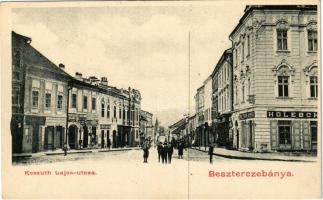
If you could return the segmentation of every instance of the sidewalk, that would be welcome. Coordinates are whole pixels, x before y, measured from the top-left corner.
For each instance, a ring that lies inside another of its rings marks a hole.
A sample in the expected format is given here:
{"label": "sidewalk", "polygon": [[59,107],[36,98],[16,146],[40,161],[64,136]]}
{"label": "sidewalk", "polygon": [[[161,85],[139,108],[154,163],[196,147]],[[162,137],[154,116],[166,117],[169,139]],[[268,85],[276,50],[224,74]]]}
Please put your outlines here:
{"label": "sidewalk", "polygon": [[[214,151],[213,155],[229,158],[234,159],[258,160],[270,160],[275,161],[306,162],[316,162],[318,157],[310,154],[295,152],[286,153],[289,155],[285,155],[287,154],[282,152],[264,153],[244,152],[243,152],[235,150],[230,150],[222,148],[217,148],[215,147],[213,153]],[[208,152],[208,147],[199,147],[201,148],[195,147],[190,147],[193,149],[198,150],[204,152]]]}
{"label": "sidewalk", "polygon": [[[107,152],[119,151],[138,150],[142,148],[138,147],[128,147],[126,148],[111,148],[110,150],[108,149],[81,149],[77,150],[73,149],[74,150],[68,150],[67,153],[68,154],[88,153]],[[64,152],[62,149],[56,149],[58,150],[40,152],[34,153],[25,153],[13,154],[12,158],[34,157],[49,156],[57,155],[61,155],[65,153]]]}

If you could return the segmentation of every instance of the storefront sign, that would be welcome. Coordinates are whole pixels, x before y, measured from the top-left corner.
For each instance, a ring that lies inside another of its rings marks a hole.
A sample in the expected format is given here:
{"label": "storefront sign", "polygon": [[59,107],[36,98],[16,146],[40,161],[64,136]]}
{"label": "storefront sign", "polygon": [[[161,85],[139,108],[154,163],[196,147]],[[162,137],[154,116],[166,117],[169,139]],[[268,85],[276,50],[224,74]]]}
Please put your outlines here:
{"label": "storefront sign", "polygon": [[100,124],[100,129],[110,129],[111,127],[111,125],[109,124]]}
{"label": "storefront sign", "polygon": [[253,111],[249,112],[243,113],[239,115],[239,119],[242,120],[246,119],[253,118],[255,117],[255,113],[256,112]]}
{"label": "storefront sign", "polygon": [[286,112],[282,111],[267,111],[267,117],[270,118],[317,118],[317,112],[296,112],[290,111]]}

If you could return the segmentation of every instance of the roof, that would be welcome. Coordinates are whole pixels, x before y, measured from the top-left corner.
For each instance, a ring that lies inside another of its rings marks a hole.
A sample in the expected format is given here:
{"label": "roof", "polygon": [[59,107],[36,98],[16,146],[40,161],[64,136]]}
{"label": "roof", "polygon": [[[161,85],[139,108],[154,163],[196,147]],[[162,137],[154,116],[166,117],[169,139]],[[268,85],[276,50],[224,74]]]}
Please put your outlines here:
{"label": "roof", "polygon": [[42,67],[49,72],[50,72],[61,75],[70,79],[73,77],[69,75],[69,74],[59,67],[45,56],[35,48],[32,46],[30,44],[32,40],[31,38],[17,33],[13,31],[12,32],[12,40],[22,39],[26,44],[27,42],[28,47],[30,47],[35,54],[32,56],[37,56],[38,58],[38,64],[39,62],[41,67]]}
{"label": "roof", "polygon": [[240,18],[239,22],[237,25],[230,34],[229,36],[230,40],[232,37],[239,28],[244,21],[250,14],[252,11],[257,10],[291,10],[310,11],[317,11],[317,5],[247,5],[244,11],[244,15]]}
{"label": "roof", "polygon": [[12,35],[13,37],[17,37],[23,40],[27,43],[29,43],[33,40],[31,38],[17,33],[14,31],[12,31]]}
{"label": "roof", "polygon": [[186,123],[186,118],[183,118],[181,119],[175,123],[169,126],[169,128],[175,128],[181,126],[181,125]]}
{"label": "roof", "polygon": [[180,125],[176,128],[174,128],[176,129],[172,131],[171,134],[178,134],[181,130],[185,129],[186,125],[186,123],[184,123]]}
{"label": "roof", "polygon": [[213,71],[211,75],[212,78],[218,70],[220,66],[228,55],[232,54],[232,48],[228,48],[230,49],[226,49],[223,53],[219,60],[215,66]]}

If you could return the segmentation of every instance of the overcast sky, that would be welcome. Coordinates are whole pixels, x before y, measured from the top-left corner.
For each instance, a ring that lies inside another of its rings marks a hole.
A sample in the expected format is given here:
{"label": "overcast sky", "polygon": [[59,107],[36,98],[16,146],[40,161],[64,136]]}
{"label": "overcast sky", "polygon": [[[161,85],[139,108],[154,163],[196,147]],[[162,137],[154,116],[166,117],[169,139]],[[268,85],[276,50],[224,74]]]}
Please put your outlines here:
{"label": "overcast sky", "polygon": [[[151,112],[166,126],[180,119],[188,110],[190,98],[192,107],[194,108],[194,101],[193,97],[196,90],[211,73],[215,65],[225,49],[231,46],[228,36],[238,22],[246,5],[231,1],[226,3],[218,3],[212,6],[191,6],[188,1],[187,6],[172,6],[170,1],[168,6],[123,6],[51,8],[21,8],[13,10],[13,30],[18,33],[32,38],[32,45],[56,64],[64,63],[67,72],[73,75],[77,72],[81,72],[86,77],[93,75],[98,77],[107,76],[110,85],[120,88],[132,87],[140,90],[142,97],[142,109]],[[189,75],[188,64],[188,35],[191,31],[191,84],[189,93],[188,82]]]}

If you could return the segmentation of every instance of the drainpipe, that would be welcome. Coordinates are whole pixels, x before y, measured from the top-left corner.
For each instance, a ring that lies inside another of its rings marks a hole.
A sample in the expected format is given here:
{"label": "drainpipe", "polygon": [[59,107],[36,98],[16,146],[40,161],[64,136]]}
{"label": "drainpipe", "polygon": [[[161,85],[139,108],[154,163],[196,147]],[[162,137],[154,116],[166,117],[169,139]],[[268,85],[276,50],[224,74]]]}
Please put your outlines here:
{"label": "drainpipe", "polygon": [[67,92],[67,97],[66,112],[66,124],[65,139],[65,144],[68,150],[70,148],[67,141],[68,139],[68,124],[69,108],[69,103],[70,91],[72,87],[70,84],[71,83],[68,83]]}

